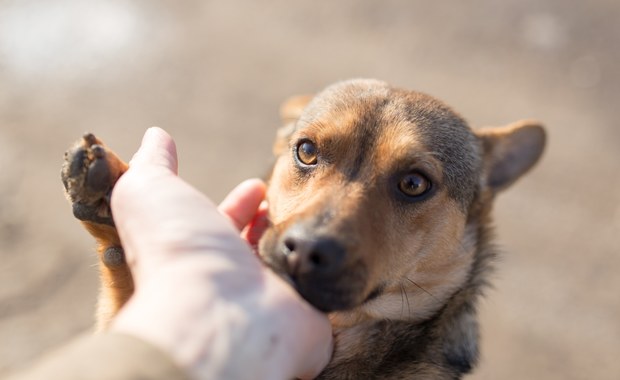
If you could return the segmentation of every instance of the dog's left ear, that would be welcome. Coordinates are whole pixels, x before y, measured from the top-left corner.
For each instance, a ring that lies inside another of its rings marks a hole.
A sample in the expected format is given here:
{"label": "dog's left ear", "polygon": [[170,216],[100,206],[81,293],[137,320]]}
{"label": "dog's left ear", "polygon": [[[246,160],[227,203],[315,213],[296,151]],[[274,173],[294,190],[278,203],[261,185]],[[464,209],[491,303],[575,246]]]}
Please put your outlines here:
{"label": "dog's left ear", "polygon": [[303,112],[304,109],[314,96],[311,95],[302,95],[289,98],[280,106],[280,116],[283,126],[278,129],[275,141],[273,147],[273,152],[276,157],[280,155],[288,148],[288,141],[295,129],[295,124]]}
{"label": "dog's left ear", "polygon": [[545,130],[539,122],[531,120],[525,120],[516,122],[504,127],[482,129],[475,132],[481,141],[484,152],[484,167],[487,186],[496,193],[508,187],[535,165],[542,155],[545,146],[546,138]]}

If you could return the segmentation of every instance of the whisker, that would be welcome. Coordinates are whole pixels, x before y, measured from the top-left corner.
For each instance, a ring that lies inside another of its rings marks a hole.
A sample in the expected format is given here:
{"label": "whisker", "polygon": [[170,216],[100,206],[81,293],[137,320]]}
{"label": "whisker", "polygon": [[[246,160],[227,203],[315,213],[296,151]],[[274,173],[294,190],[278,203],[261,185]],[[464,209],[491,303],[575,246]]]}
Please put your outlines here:
{"label": "whisker", "polygon": [[403,285],[401,284],[400,284],[401,302],[401,318],[404,314],[404,298],[405,290]]}
{"label": "whisker", "polygon": [[418,284],[409,278],[406,278],[407,282],[408,281],[421,290],[430,296],[434,299],[438,301],[440,301],[434,295]]}
{"label": "whisker", "polygon": [[405,297],[407,302],[408,310],[408,316],[411,316],[411,312],[410,305],[407,292],[405,290],[403,285],[401,283],[401,288],[403,289]]}

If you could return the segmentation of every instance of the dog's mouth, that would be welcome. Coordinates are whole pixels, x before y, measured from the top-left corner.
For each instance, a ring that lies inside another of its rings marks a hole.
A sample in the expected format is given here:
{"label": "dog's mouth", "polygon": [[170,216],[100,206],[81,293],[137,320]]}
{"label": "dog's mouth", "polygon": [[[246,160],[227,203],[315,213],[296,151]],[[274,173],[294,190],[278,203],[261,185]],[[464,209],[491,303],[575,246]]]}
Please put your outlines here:
{"label": "dog's mouth", "polygon": [[367,288],[368,269],[362,260],[349,260],[347,249],[332,241],[315,241],[321,254],[312,249],[308,250],[298,241],[294,244],[279,237],[277,244],[266,244],[261,241],[261,255],[265,263],[286,281],[308,302],[322,312],[344,311],[349,310],[377,297],[382,293],[384,287],[378,287],[369,292]]}
{"label": "dog's mouth", "polygon": [[318,309],[324,312],[343,311],[352,309],[364,302],[364,297],[361,296],[366,277],[366,273],[364,269],[360,267],[349,270],[339,275],[329,276],[323,276],[315,274],[287,274],[293,286],[302,297]]}
{"label": "dog's mouth", "polygon": [[374,300],[382,295],[385,290],[385,286],[384,284],[380,284],[372,290],[364,300],[362,303],[363,304],[367,303]]}

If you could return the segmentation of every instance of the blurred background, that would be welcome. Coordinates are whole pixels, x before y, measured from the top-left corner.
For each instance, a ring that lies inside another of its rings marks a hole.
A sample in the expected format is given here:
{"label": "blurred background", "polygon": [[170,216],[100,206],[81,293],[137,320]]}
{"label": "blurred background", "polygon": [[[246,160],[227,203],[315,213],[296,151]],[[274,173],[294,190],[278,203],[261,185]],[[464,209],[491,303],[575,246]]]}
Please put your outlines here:
{"label": "blurred background", "polygon": [[177,138],[181,176],[217,201],[242,179],[265,174],[271,162],[271,143],[278,124],[278,105],[288,96],[315,92],[334,81],[357,77],[379,78],[401,87],[425,91],[448,102],[474,126],[501,125],[523,118],[540,118],[549,130],[549,147],[539,167],[497,199],[497,233],[503,253],[494,277],[495,287],[481,304],[483,340],[481,365],[470,379],[620,379],[620,103],[620,3],[616,0],[475,0],[464,2],[438,2],[402,0],[284,1],[168,1],[0,0],[0,374],[23,365],[44,351],[92,327],[97,285],[97,268],[92,241],[73,218],[58,176],[64,150],[85,131],[93,131],[129,160],[148,126],[159,125]]}

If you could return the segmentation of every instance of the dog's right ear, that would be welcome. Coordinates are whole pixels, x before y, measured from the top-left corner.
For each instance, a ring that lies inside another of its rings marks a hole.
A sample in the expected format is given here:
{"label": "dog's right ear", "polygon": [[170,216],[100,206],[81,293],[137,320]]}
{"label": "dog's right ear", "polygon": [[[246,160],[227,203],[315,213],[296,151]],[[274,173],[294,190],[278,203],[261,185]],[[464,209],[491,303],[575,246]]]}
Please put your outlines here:
{"label": "dog's right ear", "polygon": [[313,95],[302,95],[289,98],[280,106],[280,115],[283,125],[277,132],[276,139],[273,146],[273,152],[275,156],[279,156],[287,150],[288,146],[288,142],[290,137],[294,131],[296,122],[299,118],[307,105],[313,97]]}
{"label": "dog's right ear", "polygon": [[482,143],[484,154],[484,163],[486,176],[486,185],[496,193],[508,187],[535,165],[542,155],[546,141],[546,132],[539,122],[531,120],[523,120],[504,127],[482,129],[476,132]]}

